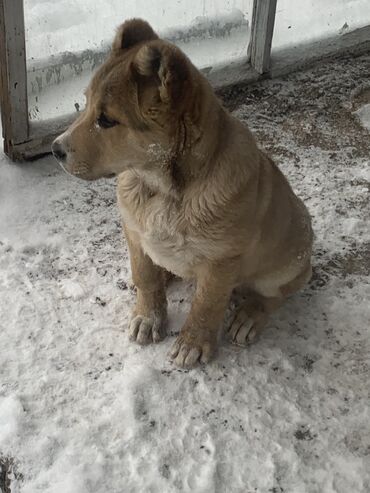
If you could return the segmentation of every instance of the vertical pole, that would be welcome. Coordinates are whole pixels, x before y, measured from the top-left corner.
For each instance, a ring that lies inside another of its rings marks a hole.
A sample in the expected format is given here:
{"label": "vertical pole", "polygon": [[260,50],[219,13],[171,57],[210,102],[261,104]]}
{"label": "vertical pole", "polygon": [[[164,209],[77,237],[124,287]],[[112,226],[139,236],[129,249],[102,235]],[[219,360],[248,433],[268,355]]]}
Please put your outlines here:
{"label": "vertical pole", "polygon": [[268,72],[270,68],[270,56],[276,10],[276,6],[277,0],[254,0],[253,8],[250,49],[249,50],[251,65],[258,73],[262,74]]}
{"label": "vertical pole", "polygon": [[13,155],[13,146],[18,143],[24,142],[28,139],[29,133],[28,114],[26,61],[24,17],[23,0],[0,0],[0,98],[2,122],[2,129],[4,140],[4,150],[12,159]]}

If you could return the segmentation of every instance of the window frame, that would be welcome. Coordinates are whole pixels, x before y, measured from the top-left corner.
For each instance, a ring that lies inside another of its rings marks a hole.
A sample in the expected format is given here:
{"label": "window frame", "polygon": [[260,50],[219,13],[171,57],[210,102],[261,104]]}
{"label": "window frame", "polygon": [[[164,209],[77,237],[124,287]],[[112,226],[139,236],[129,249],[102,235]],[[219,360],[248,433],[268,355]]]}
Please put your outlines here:
{"label": "window frame", "polygon": [[[4,152],[14,161],[33,158],[50,152],[50,143],[76,118],[77,113],[37,122],[29,121],[27,91],[27,67],[25,37],[24,4],[23,0],[0,0],[0,101],[4,147]],[[262,78],[279,76],[300,69],[321,59],[329,58],[336,54],[345,52],[360,53],[370,51],[370,26],[350,32],[342,36],[310,44],[311,49],[307,50],[308,44],[286,49],[271,56],[271,49],[276,12],[277,0],[253,0],[250,43],[247,52],[242,60],[222,68],[205,71],[206,76],[215,89],[241,83],[254,82]]]}

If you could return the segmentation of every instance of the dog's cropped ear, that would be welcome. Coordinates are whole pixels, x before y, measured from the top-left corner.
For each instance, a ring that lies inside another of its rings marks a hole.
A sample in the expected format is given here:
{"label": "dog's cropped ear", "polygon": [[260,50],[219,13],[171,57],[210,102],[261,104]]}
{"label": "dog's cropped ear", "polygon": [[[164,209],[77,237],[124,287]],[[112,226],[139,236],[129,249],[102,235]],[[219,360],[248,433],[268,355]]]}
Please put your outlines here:
{"label": "dog's cropped ear", "polygon": [[189,86],[190,72],[189,62],[186,57],[179,49],[174,46],[163,43],[160,41],[146,45],[139,50],[134,60],[134,69],[142,76],[152,78],[158,85],[159,95],[162,101],[172,106],[177,103],[181,106],[180,102],[184,100],[186,96],[186,88]]}
{"label": "dog's cropped ear", "polygon": [[149,41],[153,40],[158,39],[157,35],[149,24],[145,21],[141,19],[131,19],[124,22],[118,29],[115,37],[113,43],[112,48],[114,52],[119,52],[128,49],[137,44],[145,41]]}

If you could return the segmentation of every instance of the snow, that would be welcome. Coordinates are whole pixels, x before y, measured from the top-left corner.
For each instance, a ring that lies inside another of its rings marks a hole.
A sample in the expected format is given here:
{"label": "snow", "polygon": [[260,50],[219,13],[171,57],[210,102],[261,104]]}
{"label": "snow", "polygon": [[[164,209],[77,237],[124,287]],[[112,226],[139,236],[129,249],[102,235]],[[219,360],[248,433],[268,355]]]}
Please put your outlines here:
{"label": "snow", "polygon": [[193,287],[176,280],[169,288],[169,337],[162,343],[141,348],[127,340],[127,322],[133,301],[127,248],[121,237],[120,220],[115,200],[115,181],[83,182],[64,174],[51,157],[23,164],[12,164],[3,154],[0,158],[0,464],[6,464],[13,493],[95,493],[148,492],[367,493],[370,489],[370,401],[369,162],[369,134],[346,108],[359,79],[369,78],[370,56],[333,61],[306,72],[225,93],[225,100],[239,118],[248,122],[261,144],[273,155],[311,212],[315,232],[314,275],[310,285],[274,315],[259,341],[245,350],[222,341],[217,359],[210,364],[190,371],[175,369],[166,356],[188,311]]}
{"label": "snow", "polygon": [[14,396],[7,397],[0,397],[0,446],[4,446],[11,437],[18,434],[19,420],[20,422],[23,411],[22,405],[19,400]]}
{"label": "snow", "polygon": [[76,281],[77,280],[71,279],[65,279],[60,281],[60,286],[62,294],[67,298],[72,298],[73,300],[77,300],[83,298],[85,294],[85,291],[81,284]]}
{"label": "snow", "polygon": [[363,126],[370,131],[370,103],[364,105],[358,109],[355,113],[358,118]]}

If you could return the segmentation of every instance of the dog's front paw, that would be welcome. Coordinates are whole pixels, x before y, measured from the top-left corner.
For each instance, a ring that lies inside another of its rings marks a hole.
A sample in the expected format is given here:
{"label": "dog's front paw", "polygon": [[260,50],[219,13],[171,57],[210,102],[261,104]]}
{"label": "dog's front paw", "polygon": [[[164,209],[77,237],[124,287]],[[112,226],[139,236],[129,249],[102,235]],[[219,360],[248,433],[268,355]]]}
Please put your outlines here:
{"label": "dog's front paw", "polygon": [[195,366],[199,363],[208,363],[214,354],[216,345],[207,340],[205,340],[200,337],[195,337],[184,332],[179,334],[172,347],[169,353],[169,356],[177,366],[184,368],[191,368]]}
{"label": "dog's front paw", "polygon": [[131,319],[129,326],[129,337],[131,341],[134,341],[141,345],[145,345],[153,342],[157,343],[164,339],[166,335],[165,322],[165,318],[159,314],[153,313],[148,316],[141,315],[135,313]]}

